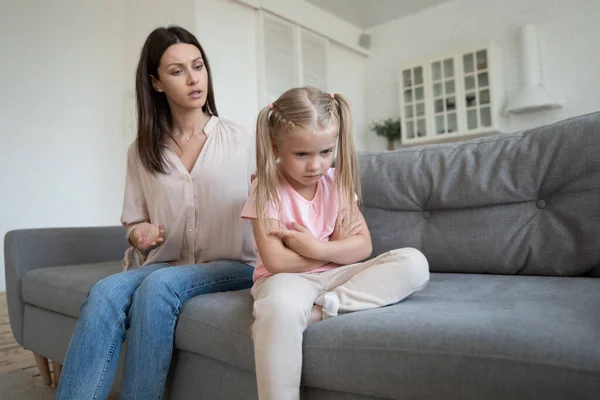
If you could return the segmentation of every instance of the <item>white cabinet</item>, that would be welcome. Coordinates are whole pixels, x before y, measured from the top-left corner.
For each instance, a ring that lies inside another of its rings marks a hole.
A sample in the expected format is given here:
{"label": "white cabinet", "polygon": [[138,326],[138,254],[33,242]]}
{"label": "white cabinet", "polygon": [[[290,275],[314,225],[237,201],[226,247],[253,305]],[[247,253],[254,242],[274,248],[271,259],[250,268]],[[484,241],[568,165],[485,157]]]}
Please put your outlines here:
{"label": "white cabinet", "polygon": [[261,12],[259,43],[259,80],[260,84],[259,99],[259,104],[267,104],[274,101],[285,91],[294,87],[309,85],[325,91],[327,90],[328,49],[328,40],[297,25],[266,12]]}
{"label": "white cabinet", "polygon": [[504,92],[500,50],[494,43],[487,43],[483,45],[470,47],[456,52],[436,56],[420,62],[404,66],[400,70],[400,111],[402,126],[402,144],[408,144],[439,140],[461,136],[503,131],[501,112],[504,101]]}

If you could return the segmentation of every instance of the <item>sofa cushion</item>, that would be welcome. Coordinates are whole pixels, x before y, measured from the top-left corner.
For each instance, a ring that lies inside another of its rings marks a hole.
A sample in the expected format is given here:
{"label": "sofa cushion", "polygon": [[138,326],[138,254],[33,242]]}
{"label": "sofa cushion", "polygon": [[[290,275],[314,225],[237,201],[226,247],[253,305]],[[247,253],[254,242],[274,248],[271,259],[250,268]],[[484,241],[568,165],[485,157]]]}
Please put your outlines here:
{"label": "sofa cushion", "polygon": [[365,217],[373,238],[374,256],[395,248],[411,246],[420,249],[429,260],[433,272],[452,272],[567,276],[580,276],[600,264],[600,113],[594,113],[542,127],[515,133],[451,143],[416,146],[391,152],[363,153],[359,158],[363,187]]}
{"label": "sofa cushion", "polygon": [[27,303],[49,310],[75,317],[79,316],[80,307],[92,286],[98,281],[108,276],[123,270],[121,261],[43,268],[28,271],[23,277],[22,284],[23,300]]}
{"label": "sofa cushion", "polygon": [[[551,393],[548,398],[590,398],[590,393],[600,393],[600,349],[598,342],[600,314],[593,311],[600,309],[600,278],[573,278],[445,274],[432,274],[431,282],[423,291],[396,305],[341,316],[317,323],[308,328],[304,336],[303,384],[312,387],[386,398],[396,398],[401,391],[404,398],[443,398],[444,390],[465,394],[465,398],[487,398],[490,391],[503,391],[509,399],[513,393]],[[176,348],[197,353],[250,371],[254,371],[253,346],[249,334],[252,300],[248,291],[206,295],[186,302],[177,326],[175,344]]]}

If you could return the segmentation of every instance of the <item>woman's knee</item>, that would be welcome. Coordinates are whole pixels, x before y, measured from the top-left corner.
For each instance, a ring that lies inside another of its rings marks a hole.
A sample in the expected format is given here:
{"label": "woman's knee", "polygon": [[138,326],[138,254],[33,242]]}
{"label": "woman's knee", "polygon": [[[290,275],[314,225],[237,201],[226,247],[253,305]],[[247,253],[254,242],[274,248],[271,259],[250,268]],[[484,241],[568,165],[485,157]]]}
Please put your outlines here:
{"label": "woman's knee", "polygon": [[164,268],[153,272],[146,277],[142,282],[139,288],[134,292],[134,302],[138,296],[142,296],[158,300],[167,296],[177,297],[174,289],[175,273],[176,272],[174,268]]}
{"label": "woman's knee", "polygon": [[135,288],[119,273],[105,278],[97,282],[92,287],[84,303],[84,306],[92,306],[111,307],[109,306],[125,309],[131,300],[131,296]]}

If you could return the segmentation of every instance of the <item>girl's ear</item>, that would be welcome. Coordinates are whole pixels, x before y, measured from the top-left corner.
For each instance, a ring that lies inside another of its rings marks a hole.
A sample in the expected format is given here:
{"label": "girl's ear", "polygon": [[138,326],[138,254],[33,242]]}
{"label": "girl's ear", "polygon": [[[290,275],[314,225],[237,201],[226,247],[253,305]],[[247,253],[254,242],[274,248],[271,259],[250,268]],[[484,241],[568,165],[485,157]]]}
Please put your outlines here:
{"label": "girl's ear", "polygon": [[275,158],[279,158],[278,148],[277,147],[275,143],[273,143],[272,146],[273,151],[275,156]]}

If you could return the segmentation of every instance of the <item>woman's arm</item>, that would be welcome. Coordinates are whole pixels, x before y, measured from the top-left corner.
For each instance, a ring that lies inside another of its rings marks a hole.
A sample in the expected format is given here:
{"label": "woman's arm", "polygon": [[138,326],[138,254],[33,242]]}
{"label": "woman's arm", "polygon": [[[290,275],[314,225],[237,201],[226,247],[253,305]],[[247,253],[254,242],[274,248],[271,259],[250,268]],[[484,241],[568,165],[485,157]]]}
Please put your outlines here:
{"label": "woman's arm", "polygon": [[[275,235],[271,234],[264,236],[261,231],[256,219],[253,222],[253,230],[256,243],[261,259],[266,269],[272,273],[297,273],[306,272],[324,265],[328,263],[327,261],[322,261],[308,258],[285,246],[281,238]],[[279,229],[279,222],[274,219],[267,219],[268,230],[274,232]]]}
{"label": "woman's arm", "polygon": [[139,174],[140,162],[134,142],[128,151],[125,190],[121,220],[122,224],[126,230],[126,235],[129,243],[133,246],[141,250],[147,250],[163,242],[164,238],[164,227],[150,223],[149,213],[142,188],[141,181]]}

